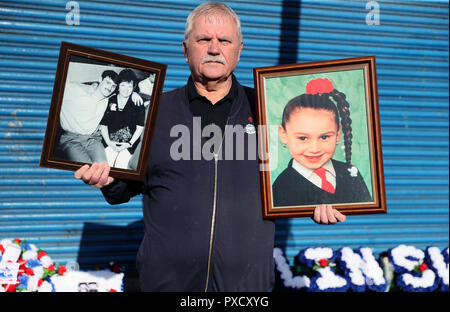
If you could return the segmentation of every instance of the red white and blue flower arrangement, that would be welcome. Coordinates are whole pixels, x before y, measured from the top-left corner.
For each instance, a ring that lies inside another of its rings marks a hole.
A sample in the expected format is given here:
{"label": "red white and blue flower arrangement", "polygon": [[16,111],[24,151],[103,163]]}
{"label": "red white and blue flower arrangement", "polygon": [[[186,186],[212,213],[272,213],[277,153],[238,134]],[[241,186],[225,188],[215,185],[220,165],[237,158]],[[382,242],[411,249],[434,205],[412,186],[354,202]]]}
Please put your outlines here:
{"label": "red white and blue flower arrangement", "polygon": [[355,250],[345,247],[335,251],[330,248],[307,248],[300,251],[294,259],[294,265],[291,267],[281,248],[275,248],[274,253],[276,281],[274,291],[338,292],[348,291],[359,292],[369,291],[374,292],[399,291],[412,292],[449,291],[449,247],[441,251],[438,247],[427,247],[425,252],[413,246],[400,245],[380,254],[378,261],[374,255],[371,248],[362,247]]}
{"label": "red white and blue flower arrangement", "polygon": [[77,268],[66,269],[66,266],[56,264],[46,252],[37,248],[34,244],[30,244],[20,239],[4,239],[0,241],[0,292],[83,292],[87,291],[92,292],[114,292],[123,291],[123,281],[124,273],[120,273],[120,268],[117,264],[111,263],[110,269],[87,271],[81,271]]}
{"label": "red white and blue flower arrangement", "polygon": [[[55,287],[51,280],[51,276],[56,275],[63,275],[66,271],[65,266],[55,264],[49,255],[44,251],[38,248],[33,244],[29,244],[19,239],[9,240],[11,239],[4,239],[0,241],[0,263],[5,262],[18,266],[18,271],[13,275],[18,279],[5,284],[0,284],[0,292],[20,292],[24,291],[31,292],[55,292]],[[7,260],[3,259],[8,251],[14,251],[7,254],[17,254],[13,256],[14,260]]]}

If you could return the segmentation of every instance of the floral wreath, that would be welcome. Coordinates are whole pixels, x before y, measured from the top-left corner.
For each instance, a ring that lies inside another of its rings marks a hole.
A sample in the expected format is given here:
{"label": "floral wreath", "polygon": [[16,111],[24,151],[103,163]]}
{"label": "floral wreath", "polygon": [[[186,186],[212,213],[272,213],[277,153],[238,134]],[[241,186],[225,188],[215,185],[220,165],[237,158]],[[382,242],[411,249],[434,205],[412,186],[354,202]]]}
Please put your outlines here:
{"label": "floral wreath", "polygon": [[313,276],[311,279],[311,287],[306,291],[317,292],[344,292],[348,290],[349,284],[346,279],[336,273],[337,268],[335,262],[334,262],[337,256],[335,252],[330,248],[324,248],[319,247],[315,248],[307,248],[300,251],[295,260],[296,263],[304,265],[313,270]]}
{"label": "floral wreath", "polygon": [[434,291],[449,292],[449,247],[442,250],[437,247],[430,246],[426,248],[425,252],[413,246],[400,245],[385,252],[381,252],[378,258],[375,257],[371,248],[363,247],[354,250],[349,247],[345,247],[335,251],[330,248],[307,248],[300,251],[294,259],[294,265],[291,267],[283,251],[279,247],[274,247],[275,276],[276,280],[274,291],[305,291],[310,292],[351,291],[356,292],[371,291],[380,292],[395,291],[418,292],[430,292]]}
{"label": "floral wreath", "polygon": [[33,244],[29,244],[19,239],[10,240],[8,239],[3,239],[0,243],[0,262],[6,251],[10,245],[15,244],[21,248],[20,255],[16,262],[19,266],[16,283],[4,284],[0,285],[0,292],[4,291],[9,292],[20,292],[24,291],[31,292],[54,292],[55,288],[50,278],[53,274],[62,275],[66,272],[66,267],[63,265],[55,265],[50,257],[46,252],[38,248]]}
{"label": "floral wreath", "polygon": [[354,251],[350,247],[345,247],[340,249],[338,258],[340,267],[349,281],[351,290],[357,292],[362,292],[367,290],[371,291],[382,292],[386,291],[388,285],[386,280],[384,277],[384,273],[374,256],[371,248],[363,247],[359,248]]}
{"label": "floral wreath", "polygon": [[300,275],[294,276],[292,271],[286,258],[283,252],[279,247],[275,247],[273,251],[273,255],[275,264],[275,275],[276,283],[282,290],[289,291],[304,291],[310,287],[310,278],[304,275]]}
{"label": "floral wreath", "polygon": [[429,269],[427,264],[425,262],[425,253],[421,250],[413,246],[400,245],[394,248],[393,248],[388,251],[388,256],[394,267],[394,272],[397,273],[396,283],[402,290],[410,292],[430,292],[435,290],[438,286],[438,280],[434,271]]}

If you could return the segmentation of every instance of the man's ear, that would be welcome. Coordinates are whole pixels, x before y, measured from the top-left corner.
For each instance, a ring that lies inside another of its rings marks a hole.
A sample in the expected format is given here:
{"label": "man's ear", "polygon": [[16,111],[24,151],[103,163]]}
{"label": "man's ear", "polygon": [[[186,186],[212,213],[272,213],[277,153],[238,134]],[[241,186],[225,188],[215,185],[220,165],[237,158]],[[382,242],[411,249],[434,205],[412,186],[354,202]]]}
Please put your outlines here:
{"label": "man's ear", "polygon": [[186,63],[188,63],[188,49],[185,41],[183,41],[182,44],[183,51],[185,58]]}
{"label": "man's ear", "polygon": [[286,131],[281,124],[280,126],[279,124],[278,130],[280,138],[280,140],[282,143],[283,144],[287,144],[287,136]]}
{"label": "man's ear", "polygon": [[238,60],[237,58],[238,62],[240,61],[240,57],[243,47],[243,41],[241,41],[239,51]]}

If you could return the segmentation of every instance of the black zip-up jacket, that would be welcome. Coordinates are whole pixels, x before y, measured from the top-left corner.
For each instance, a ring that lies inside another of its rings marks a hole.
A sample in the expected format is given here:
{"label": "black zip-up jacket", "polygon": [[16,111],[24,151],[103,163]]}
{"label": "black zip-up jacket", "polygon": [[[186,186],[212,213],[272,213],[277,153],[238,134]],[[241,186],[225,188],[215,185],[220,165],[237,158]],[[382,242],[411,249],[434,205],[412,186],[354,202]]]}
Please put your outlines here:
{"label": "black zip-up jacket", "polygon": [[[207,141],[199,136],[200,126],[195,121],[189,107],[185,86],[164,94],[161,98],[145,181],[141,183],[116,179],[114,183],[101,189],[106,199],[111,205],[127,202],[133,196],[143,192],[144,197],[143,208],[145,233],[137,255],[137,266],[142,291],[268,291],[273,283],[273,262],[274,222],[262,218],[258,157],[256,135],[248,125],[253,121],[253,90],[238,84],[238,94],[232,106],[227,123],[227,127],[218,158],[207,152],[202,156],[202,147],[206,145],[205,151],[211,150]],[[238,137],[245,139],[243,146],[237,147]],[[183,144],[183,138],[189,143]]]}

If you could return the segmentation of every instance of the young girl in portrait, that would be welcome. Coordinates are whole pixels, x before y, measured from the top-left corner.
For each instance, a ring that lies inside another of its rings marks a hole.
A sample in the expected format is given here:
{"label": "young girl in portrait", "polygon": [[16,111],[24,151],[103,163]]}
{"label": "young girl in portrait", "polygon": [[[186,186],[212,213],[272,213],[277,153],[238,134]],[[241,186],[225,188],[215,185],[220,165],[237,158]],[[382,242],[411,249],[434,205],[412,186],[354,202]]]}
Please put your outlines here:
{"label": "young girl in portrait", "polygon": [[[277,178],[273,184],[273,206],[290,206],[364,202],[373,201],[364,181],[357,168],[351,164],[352,131],[349,105],[344,94],[335,89],[331,81],[326,78],[318,78],[309,82],[306,87],[306,93],[292,98],[285,106],[282,117],[282,122],[278,129],[280,138],[283,146],[287,146],[292,157],[287,167]],[[341,131],[344,139],[346,163],[332,159],[337,145],[341,138]]]}

